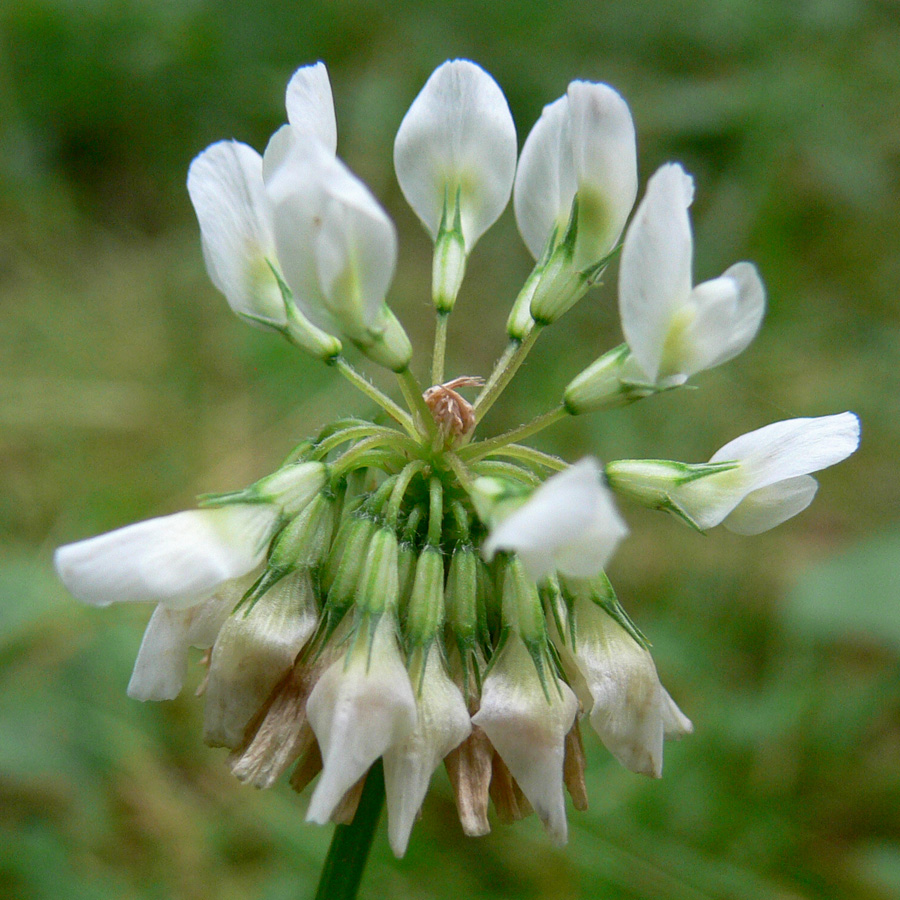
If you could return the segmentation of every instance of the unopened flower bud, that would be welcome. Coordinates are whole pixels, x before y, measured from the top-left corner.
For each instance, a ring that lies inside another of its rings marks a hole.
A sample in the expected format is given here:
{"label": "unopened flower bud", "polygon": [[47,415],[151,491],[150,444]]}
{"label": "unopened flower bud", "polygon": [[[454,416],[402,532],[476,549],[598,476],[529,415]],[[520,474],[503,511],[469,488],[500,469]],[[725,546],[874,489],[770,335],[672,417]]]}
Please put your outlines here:
{"label": "unopened flower bud", "polygon": [[380,315],[377,332],[358,338],[354,338],[354,342],[363,353],[372,361],[395,372],[401,372],[407,368],[412,357],[412,346],[404,329],[391,310],[384,306]]}
{"label": "unopened flower bud", "polygon": [[365,517],[352,518],[341,531],[333,548],[322,577],[322,588],[327,591],[327,605],[339,608],[345,608],[353,602],[359,575],[366,558],[366,552],[376,526],[372,519]]}
{"label": "unopened flower bud", "polygon": [[408,606],[405,625],[407,638],[411,645],[428,646],[434,639],[443,622],[444,614],[444,563],[442,554],[438,548],[431,546],[426,546],[419,555],[415,571],[415,578]]}
{"label": "unopened flower bud", "polygon": [[627,344],[622,344],[597,359],[570,382],[564,393],[565,408],[573,416],[626,405],[658,391],[658,387],[648,382],[631,354]]}
{"label": "unopened flower bud", "polygon": [[367,614],[376,618],[386,611],[396,612],[399,596],[398,555],[398,539],[392,528],[384,526],[376,530],[371,539],[356,589],[356,604],[361,613]]}
{"label": "unopened flower bud", "polygon": [[522,341],[533,327],[534,321],[531,315],[531,303],[540,279],[541,272],[540,268],[535,268],[529,276],[517,297],[509,314],[506,325],[507,333],[512,341]]}
{"label": "unopened flower bud", "polygon": [[277,504],[282,510],[285,516],[292,517],[298,514],[316,495],[324,485],[327,475],[327,466],[320,462],[304,462],[293,465],[286,466],[267,477],[259,481],[248,490],[254,493],[257,500]]}
{"label": "unopened flower bud", "polygon": [[548,325],[553,323],[572,307],[586,292],[590,284],[588,278],[574,266],[570,249],[564,243],[556,249],[541,272],[530,303],[530,313],[535,322],[541,325]]}

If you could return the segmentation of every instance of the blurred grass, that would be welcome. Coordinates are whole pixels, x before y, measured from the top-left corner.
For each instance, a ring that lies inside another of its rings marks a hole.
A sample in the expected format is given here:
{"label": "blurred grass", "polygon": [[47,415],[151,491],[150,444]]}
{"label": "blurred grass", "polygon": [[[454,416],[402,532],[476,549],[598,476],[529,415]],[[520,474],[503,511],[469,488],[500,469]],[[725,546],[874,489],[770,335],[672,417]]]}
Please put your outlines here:
{"label": "blurred grass", "polygon": [[[654,784],[620,770],[588,734],[590,812],[572,814],[570,847],[556,852],[531,820],[474,842],[460,837],[445,776],[439,773],[405,860],[397,863],[379,838],[363,892],[372,897],[808,898],[886,900],[900,895],[900,701],[898,671],[900,322],[898,316],[900,188],[900,23],[895,2],[704,0],[593,3],[217,2],[21,0],[0,6],[0,647],[0,891],[9,897],[283,898],[310,895],[329,835],[302,822],[304,802],[283,786],[264,795],[240,786],[199,738],[198,704],[189,692],[173,703],[143,706],[123,695],[148,610],[80,608],[56,584],[49,562],[54,545],[191,504],[196,492],[239,486],[275,466],[290,445],[334,414],[367,408],[323,369],[235,320],[206,278],[183,178],[192,155],[219,137],[237,137],[259,148],[283,119],[283,86],[297,64],[325,58],[335,90],[341,154],[383,200],[401,232],[401,258],[392,303],[420,347],[430,342],[429,242],[399,193],[390,165],[393,133],[429,71],[446,58],[470,55],[495,75],[507,93],[522,140],[538,114],[575,77],[607,80],[626,94],[638,125],[642,180],[665,159],[680,159],[697,177],[695,273],[709,278],[740,257],[756,261],[769,288],[769,313],[762,335],[741,358],[696,380],[698,387],[603,417],[564,423],[540,443],[568,458],[655,455],[700,461],[734,435],[775,419],[856,409],[863,419],[863,445],[853,460],[825,474],[813,508],[774,532],[748,540],[717,532],[704,539],[655,514],[628,509],[633,532],[610,572],[624,602],[651,639],[662,678],[696,724],[696,735],[667,751],[666,777]],[[451,326],[450,373],[485,373],[501,348],[505,310],[529,265],[509,212],[480,243]],[[487,426],[500,431],[549,406],[573,372],[619,339],[613,277],[550,331]]]}

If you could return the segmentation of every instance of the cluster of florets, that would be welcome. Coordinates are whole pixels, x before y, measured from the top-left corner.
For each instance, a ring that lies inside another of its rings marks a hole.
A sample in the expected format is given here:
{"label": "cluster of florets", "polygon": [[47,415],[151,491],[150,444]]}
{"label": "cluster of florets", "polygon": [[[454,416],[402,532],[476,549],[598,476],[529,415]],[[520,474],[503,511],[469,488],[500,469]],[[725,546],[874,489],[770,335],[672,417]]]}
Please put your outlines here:
{"label": "cluster of florets", "polygon": [[[701,531],[719,524],[749,535],[770,528],[807,507],[817,488],[811,474],[846,457],[858,446],[859,424],[852,414],[780,422],[735,439],[701,465],[659,460],[566,463],[519,442],[562,418],[621,405],[682,385],[691,375],[731,359],[751,342],[764,316],[764,290],[755,268],[745,261],[694,287],[692,277],[691,178],[675,163],[654,173],[624,235],[638,188],[634,125],[626,102],[608,85],[576,82],[541,114],[517,158],[516,130],[503,94],[491,77],[472,62],[452,61],[437,68],[405,116],[395,142],[395,167],[403,193],[434,239],[432,295],[437,316],[430,383],[425,392],[410,370],[413,347],[385,301],[397,255],[395,227],[369,191],[336,156],[336,130],[329,78],[322,63],[297,70],[287,90],[288,124],[274,134],[263,156],[237,141],[214,144],[192,162],[188,180],[210,276],[239,317],[280,334],[342,374],[382,410],[381,420],[339,418],[293,451],[282,467],[244,490],[201,498],[201,509],[153,519],[59,549],[56,568],[73,594],[87,603],[156,602],[128,687],[131,697],[169,699],[181,691],[191,646],[206,649],[204,738],[231,751],[230,766],[239,779],[265,788],[292,766],[291,783],[300,791],[318,775],[307,815],[314,822],[352,820],[369,767],[383,759],[391,847],[402,856],[435,768],[445,761],[466,834],[486,834],[490,799],[504,821],[536,811],[556,842],[566,840],[565,788],[578,808],[586,806],[579,721],[585,714],[608,750],[630,770],[659,777],[665,739],[690,733],[691,724],[661,685],[646,642],[620,605],[603,569],[627,531],[612,493],[673,514]],[[585,294],[620,248],[619,303],[625,341],[571,380],[557,406],[507,434],[476,441],[474,432],[540,335]],[[536,262],[508,316],[508,346],[486,380],[469,375],[443,380],[447,328],[474,244],[507,206],[511,194],[520,231]],[[396,374],[406,409],[368,381],[344,356],[344,341]]]}

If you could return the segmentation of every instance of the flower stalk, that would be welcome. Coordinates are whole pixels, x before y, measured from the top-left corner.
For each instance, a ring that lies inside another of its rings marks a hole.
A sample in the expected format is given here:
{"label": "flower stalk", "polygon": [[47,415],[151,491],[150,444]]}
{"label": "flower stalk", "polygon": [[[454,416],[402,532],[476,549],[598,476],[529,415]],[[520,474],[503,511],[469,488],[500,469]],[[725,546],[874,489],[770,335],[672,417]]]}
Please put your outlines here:
{"label": "flower stalk", "polygon": [[381,813],[384,806],[385,794],[383,770],[380,763],[376,763],[369,772],[352,823],[336,825],[322,871],[314,900],[353,900],[357,895]]}

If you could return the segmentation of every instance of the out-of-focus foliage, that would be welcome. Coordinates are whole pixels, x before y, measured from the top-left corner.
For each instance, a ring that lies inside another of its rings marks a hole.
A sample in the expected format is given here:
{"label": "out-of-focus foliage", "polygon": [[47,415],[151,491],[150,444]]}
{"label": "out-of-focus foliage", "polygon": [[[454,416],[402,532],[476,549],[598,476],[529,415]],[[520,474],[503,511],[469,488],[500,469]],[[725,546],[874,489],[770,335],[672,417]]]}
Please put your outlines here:
{"label": "out-of-focus foliage", "polygon": [[[656,784],[622,771],[588,734],[590,812],[570,812],[572,838],[565,852],[552,849],[533,820],[470,841],[460,835],[445,776],[440,772],[404,861],[394,862],[381,835],[363,889],[371,897],[809,898],[883,900],[900,895],[900,547],[897,540],[900,367],[900,115],[900,17],[892,0],[691,0],[516,2],[202,2],[198,0],[16,0],[0,7],[0,880],[0,894],[18,898],[289,898],[311,894],[329,834],[302,821],[305,802],[285,786],[262,795],[231,780],[221,752],[204,748],[192,692],[172,703],[140,706],[123,695],[148,609],[82,609],[56,584],[49,563],[54,545],[191,504],[194,493],[238,487],[274,466],[292,443],[335,414],[366,409],[330,372],[237,321],[206,279],[183,179],[191,156],[216,139],[235,136],[259,148],[283,119],[283,87],[296,65],[322,57],[333,75],[341,153],[382,199],[401,230],[401,262],[391,301],[419,344],[430,341],[430,243],[401,197],[390,166],[393,133],[430,70],[449,56],[470,56],[492,72],[507,92],[522,140],[541,109],[575,77],[609,81],[628,98],[638,127],[642,181],[664,160],[677,159],[696,175],[697,278],[712,277],[738,258],[754,259],[767,282],[771,304],[762,335],[741,358],[696,380],[699,390],[668,394],[606,417],[564,423],[543,445],[570,458],[653,455],[702,461],[727,439],[775,419],[856,409],[864,424],[858,456],[822,475],[820,497],[803,516],[762,537],[698,536],[662,516],[628,508],[633,534],[610,569],[625,605],[652,640],[662,678],[697,726],[694,737],[668,749],[666,777]],[[478,246],[451,325],[450,374],[485,374],[501,347],[507,306],[529,267],[509,212]],[[613,284],[598,289],[545,335],[504,407],[485,424],[498,431],[550,406],[572,373],[620,339]]]}

